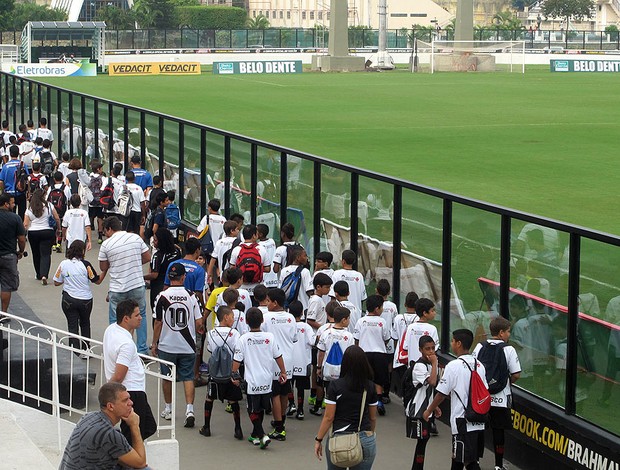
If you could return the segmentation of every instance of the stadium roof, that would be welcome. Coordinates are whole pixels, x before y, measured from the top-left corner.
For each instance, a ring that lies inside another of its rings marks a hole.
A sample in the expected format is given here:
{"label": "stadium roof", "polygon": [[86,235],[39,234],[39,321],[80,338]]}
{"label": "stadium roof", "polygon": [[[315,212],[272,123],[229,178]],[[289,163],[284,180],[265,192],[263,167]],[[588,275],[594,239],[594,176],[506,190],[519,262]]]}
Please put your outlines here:
{"label": "stadium roof", "polygon": [[105,28],[106,26],[105,22],[94,22],[90,21],[86,22],[64,22],[42,21],[38,21],[34,22],[29,22],[31,29],[96,29]]}

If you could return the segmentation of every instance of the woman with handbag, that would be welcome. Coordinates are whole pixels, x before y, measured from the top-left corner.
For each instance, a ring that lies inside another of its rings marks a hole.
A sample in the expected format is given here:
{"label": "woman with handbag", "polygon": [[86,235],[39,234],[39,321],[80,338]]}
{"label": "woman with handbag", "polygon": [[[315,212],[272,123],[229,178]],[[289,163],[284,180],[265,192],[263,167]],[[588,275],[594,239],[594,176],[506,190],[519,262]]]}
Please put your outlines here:
{"label": "woman with handbag", "polygon": [[347,468],[351,470],[371,470],[376,454],[375,430],[378,399],[372,379],[372,371],[363,350],[357,346],[351,346],[345,350],[342,360],[340,379],[330,382],[325,399],[326,407],[320,427],[315,440],[315,454],[320,461],[323,453],[322,442],[324,438],[328,437],[325,449],[328,470]]}
{"label": "woman with handbag", "polygon": [[43,285],[47,285],[51,263],[51,257],[52,245],[55,244],[57,231],[60,227],[60,219],[54,207],[46,200],[45,193],[42,189],[36,189],[32,195],[29,208],[26,210],[24,218],[24,226],[28,233],[28,239],[30,244],[33,263],[37,280],[41,280]]}

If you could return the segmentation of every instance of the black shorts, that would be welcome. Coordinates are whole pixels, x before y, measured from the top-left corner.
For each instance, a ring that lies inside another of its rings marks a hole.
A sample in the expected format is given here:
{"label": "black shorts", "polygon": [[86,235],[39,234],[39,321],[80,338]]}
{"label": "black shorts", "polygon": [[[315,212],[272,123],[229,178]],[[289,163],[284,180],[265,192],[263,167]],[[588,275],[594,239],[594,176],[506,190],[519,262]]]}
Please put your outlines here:
{"label": "black shorts", "polygon": [[13,253],[0,256],[0,286],[1,292],[14,292],[18,290],[19,284],[19,275],[17,267],[17,254]]}
{"label": "black shorts", "polygon": [[97,206],[89,206],[88,212],[91,219],[94,218],[103,218],[103,207]]}
{"label": "black shorts", "polygon": [[272,409],[271,408],[271,399],[272,395],[271,392],[266,394],[253,395],[249,394],[247,396],[247,408],[249,413],[257,413]]}
{"label": "black shorts", "polygon": [[513,427],[512,422],[511,408],[507,408],[497,407],[491,406],[489,413],[489,424],[491,428],[496,429],[510,429]]}
{"label": "black shorts", "polygon": [[318,352],[318,348],[317,347],[313,347],[311,351],[311,362],[312,366],[316,367],[317,365]]}
{"label": "black shorts", "polygon": [[384,353],[374,352],[367,352],[366,356],[374,374],[374,383],[382,386],[388,383],[389,379],[389,362],[388,355]]}
{"label": "black shorts", "polygon": [[305,390],[310,389],[310,377],[308,376],[293,376],[292,380],[291,389],[293,386],[297,389],[301,389]]}
{"label": "black shorts", "polygon": [[430,438],[430,422],[420,418],[410,418],[406,417],[406,436],[409,438],[426,440]]}
{"label": "black shorts", "polygon": [[[484,431],[475,431],[471,432],[462,432],[452,436],[452,459],[457,462],[462,463],[466,465],[470,463],[478,460],[483,456],[484,448],[484,439],[483,435]],[[457,418],[457,422],[463,420],[462,426],[466,426],[464,418]]]}
{"label": "black shorts", "polygon": [[283,384],[279,384],[281,383],[277,380],[272,381],[272,394],[274,397],[277,396],[288,396],[288,394],[292,391],[291,382],[292,381],[288,380]]}
{"label": "black shorts", "polygon": [[216,383],[210,380],[207,387],[207,395],[210,400],[216,400],[218,399],[222,401],[226,400],[235,402],[242,400],[242,395],[241,388],[235,385],[231,382],[223,383]]}

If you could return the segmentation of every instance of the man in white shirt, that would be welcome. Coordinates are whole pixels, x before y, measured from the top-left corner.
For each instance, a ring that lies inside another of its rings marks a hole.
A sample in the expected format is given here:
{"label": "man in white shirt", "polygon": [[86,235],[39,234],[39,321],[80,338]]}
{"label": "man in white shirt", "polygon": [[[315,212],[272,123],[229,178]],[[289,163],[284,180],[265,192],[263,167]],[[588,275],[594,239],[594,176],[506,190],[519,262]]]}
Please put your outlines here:
{"label": "man in white shirt", "polygon": [[142,265],[150,262],[150,250],[139,235],[122,231],[121,221],[116,216],[110,216],[103,222],[103,228],[106,238],[100,248],[98,258],[102,277],[108,270],[110,275],[109,296],[109,324],[116,322],[116,309],[119,302],[128,299],[132,299],[138,302],[143,321],[137,331],[137,343],[138,353],[148,354],[147,337],[146,305],[146,293]]}
{"label": "man in white shirt", "polygon": [[55,141],[54,140],[53,132],[49,129],[47,127],[47,119],[44,117],[42,117],[39,122],[39,127],[37,130],[37,137],[41,137],[43,140],[47,139],[51,142]]}
{"label": "man in white shirt", "polygon": [[355,305],[360,312],[363,311],[362,306],[362,302],[365,301],[367,296],[364,281],[364,276],[359,272],[353,269],[353,266],[356,260],[356,255],[354,251],[350,250],[345,250],[342,254],[342,269],[335,271],[332,277],[334,283],[343,280],[349,284],[349,296],[348,300]]}
{"label": "man in white shirt", "polygon": [[62,239],[66,241],[66,247],[68,248],[74,240],[81,240],[86,242],[86,248],[88,252],[92,247],[92,237],[91,233],[90,220],[86,211],[80,208],[81,200],[79,194],[74,194],[70,196],[69,201],[71,208],[67,210],[62,219]]}
{"label": "man in white shirt", "polygon": [[[157,430],[157,426],[145,392],[145,377],[144,364],[138,355],[137,350],[132,338],[133,332],[139,327],[142,319],[138,305],[134,300],[125,300],[118,304],[116,313],[117,317],[116,323],[111,324],[105,331],[103,339],[103,350],[104,370],[107,381],[121,383],[125,386],[133,403],[134,410],[140,417],[140,431],[143,440],[154,434]],[[121,425],[121,431],[131,445],[131,433],[128,425],[122,420]]]}
{"label": "man in white shirt", "polygon": [[423,414],[423,418],[428,421],[433,412],[437,418],[441,416],[440,404],[450,395],[451,413],[450,420],[452,436],[452,469],[465,467],[469,470],[481,470],[477,461],[482,455],[483,447],[479,448],[480,439],[480,433],[484,433],[485,423],[466,422],[465,417],[465,407],[468,402],[472,371],[476,366],[478,374],[487,387],[485,367],[468,352],[473,344],[473,334],[470,330],[459,329],[452,332],[451,348],[458,358],[446,364],[442,378],[437,386],[435,398]]}
{"label": "man in white shirt", "polygon": [[271,271],[263,273],[263,283],[267,288],[276,287],[278,286],[278,275],[273,270],[273,262],[276,250],[276,245],[274,240],[268,237],[269,231],[269,227],[265,224],[257,224],[258,242],[264,249],[266,253],[265,263],[271,265]]}

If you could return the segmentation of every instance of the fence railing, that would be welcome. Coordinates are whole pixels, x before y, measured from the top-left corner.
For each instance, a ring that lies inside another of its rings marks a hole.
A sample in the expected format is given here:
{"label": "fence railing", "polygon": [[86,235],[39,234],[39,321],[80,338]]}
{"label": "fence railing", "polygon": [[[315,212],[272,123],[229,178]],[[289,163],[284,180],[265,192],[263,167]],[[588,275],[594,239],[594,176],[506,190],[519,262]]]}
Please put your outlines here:
{"label": "fence railing", "polygon": [[[301,49],[322,47],[328,42],[329,30],[321,31],[314,28],[276,28],[261,30],[248,29],[230,30],[197,30],[186,28],[171,30],[140,29],[126,30],[105,30],[106,50],[197,49],[255,49],[259,47],[272,48]],[[474,40],[491,40],[502,41],[525,40],[527,49],[542,49],[554,46],[561,46],[567,49],[600,50],[620,50],[620,37],[619,32],[546,30],[530,31],[526,29],[510,30],[495,28],[477,28],[474,32]],[[430,43],[432,39],[451,40],[455,39],[453,30],[424,29],[391,29],[387,31],[387,48],[404,48],[411,47],[411,36]],[[368,29],[349,29],[349,48],[378,48],[378,30]],[[0,32],[0,44],[20,44],[21,32],[12,31]],[[44,41],[37,46],[77,46],[60,38],[55,41]]]}
{"label": "fence railing", "polygon": [[[513,340],[518,340],[524,373],[519,385],[531,394],[556,404],[565,414],[578,416],[620,436],[620,418],[612,412],[601,414],[596,398],[604,402],[620,389],[616,380],[618,363],[611,356],[620,327],[620,283],[616,272],[620,262],[620,237],[614,236],[456,195],[171,116],[83,94],[7,74],[0,74],[0,88],[3,117],[14,128],[28,119],[46,117],[56,136],[54,149],[65,150],[87,163],[93,156],[103,160],[107,172],[118,159],[127,167],[131,155],[140,155],[146,169],[164,177],[165,189],[175,189],[184,224],[181,236],[187,236],[205,214],[209,198],[221,198],[224,215],[241,212],[250,223],[266,223],[277,243],[281,225],[288,221],[294,225],[296,238],[305,245],[311,259],[321,250],[329,250],[337,261],[348,247],[358,253],[357,268],[362,274],[369,294],[373,293],[380,278],[391,283],[393,300],[400,308],[407,293],[413,291],[436,302],[442,350],[448,354],[451,330],[463,327],[473,330],[478,342],[489,335],[489,321],[498,314],[513,321]],[[582,400],[585,392],[596,399]]]}
{"label": "fence railing", "polygon": [[[11,314],[3,313],[11,321],[0,323],[0,347],[6,347],[0,377],[0,396],[48,412],[57,418],[58,450],[62,452],[60,425],[63,413],[80,415],[99,409],[97,397],[99,387],[105,383],[102,342],[77,335]],[[172,382],[172,403],[176,403],[176,392],[175,388],[176,366],[158,358],[142,355],[146,378],[146,391],[157,422],[157,437],[175,438],[175,411],[173,406],[171,421],[162,420],[157,410],[163,407],[162,381]],[[171,375],[163,375],[159,370],[162,363],[170,367]]]}

